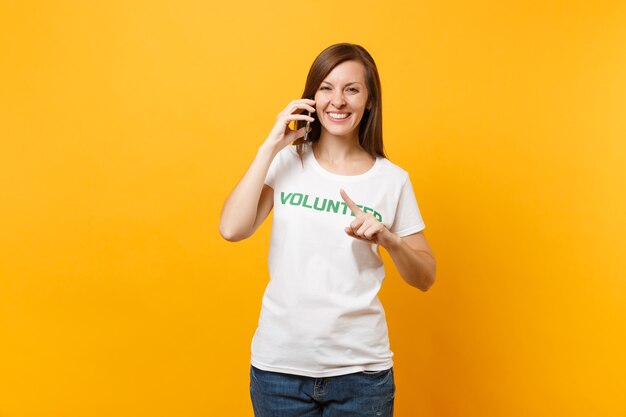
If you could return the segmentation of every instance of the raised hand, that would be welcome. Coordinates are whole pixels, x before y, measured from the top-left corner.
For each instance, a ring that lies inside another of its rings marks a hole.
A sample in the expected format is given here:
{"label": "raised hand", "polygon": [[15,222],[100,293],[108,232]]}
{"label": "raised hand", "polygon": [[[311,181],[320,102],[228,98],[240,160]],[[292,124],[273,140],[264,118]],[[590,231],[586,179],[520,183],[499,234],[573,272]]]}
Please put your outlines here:
{"label": "raised hand", "polygon": [[289,127],[290,122],[301,120],[314,122],[315,118],[301,113],[305,111],[315,112],[314,105],[316,101],[309,99],[299,99],[293,101],[282,111],[278,114],[276,123],[264,143],[278,151],[297,139],[304,136],[306,127],[294,130]]}
{"label": "raised hand", "polygon": [[395,241],[398,237],[387,229],[384,225],[377,220],[372,213],[366,213],[357,206],[355,202],[351,199],[343,189],[340,189],[341,196],[349,208],[355,215],[355,220],[351,221],[350,226],[344,229],[347,234],[353,238],[375,244],[378,244],[386,248]]}

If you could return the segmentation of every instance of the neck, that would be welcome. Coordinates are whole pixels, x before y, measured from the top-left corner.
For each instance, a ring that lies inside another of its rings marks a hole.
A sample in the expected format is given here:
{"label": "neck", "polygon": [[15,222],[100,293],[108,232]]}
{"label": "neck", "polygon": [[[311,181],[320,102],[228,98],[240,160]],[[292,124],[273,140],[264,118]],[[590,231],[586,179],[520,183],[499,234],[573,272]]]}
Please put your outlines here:
{"label": "neck", "polygon": [[319,140],[315,143],[313,148],[316,155],[328,161],[346,161],[358,156],[362,156],[364,149],[358,144],[358,136],[349,137],[340,137],[328,134],[322,134]]}

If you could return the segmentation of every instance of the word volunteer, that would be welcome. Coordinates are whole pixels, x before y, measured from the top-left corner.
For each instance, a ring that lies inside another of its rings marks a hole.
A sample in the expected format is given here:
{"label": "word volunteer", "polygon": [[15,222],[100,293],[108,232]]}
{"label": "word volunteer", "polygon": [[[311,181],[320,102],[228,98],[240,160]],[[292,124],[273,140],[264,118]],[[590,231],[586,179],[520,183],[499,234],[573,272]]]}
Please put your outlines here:
{"label": "word volunteer", "polygon": [[[325,198],[313,197],[307,194],[297,193],[289,193],[281,192],[280,198],[283,205],[288,204],[294,206],[299,206],[323,212],[331,212],[339,214],[341,209],[341,214],[346,215],[349,211],[353,217],[355,215],[344,201],[337,201]],[[382,215],[372,208],[356,204],[358,207],[362,209],[364,213],[372,213],[377,220],[382,223]],[[313,205],[307,204],[310,198],[313,202]]]}

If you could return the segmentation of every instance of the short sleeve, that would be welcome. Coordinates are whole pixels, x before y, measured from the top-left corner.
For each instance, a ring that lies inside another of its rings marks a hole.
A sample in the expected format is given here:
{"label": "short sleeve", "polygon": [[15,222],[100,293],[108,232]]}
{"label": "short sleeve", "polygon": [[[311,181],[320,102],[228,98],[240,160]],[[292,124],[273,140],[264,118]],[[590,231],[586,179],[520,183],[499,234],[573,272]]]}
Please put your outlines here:
{"label": "short sleeve", "polygon": [[416,233],[424,229],[425,225],[421,215],[411,182],[408,176],[402,186],[393,223],[390,230],[394,233],[401,237]]}

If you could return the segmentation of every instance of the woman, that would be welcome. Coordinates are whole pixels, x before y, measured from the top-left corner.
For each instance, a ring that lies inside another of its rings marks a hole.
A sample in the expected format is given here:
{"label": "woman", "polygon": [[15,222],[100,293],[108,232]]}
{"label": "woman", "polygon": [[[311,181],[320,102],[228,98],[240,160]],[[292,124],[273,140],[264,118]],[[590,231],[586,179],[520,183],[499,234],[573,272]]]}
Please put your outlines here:
{"label": "woman", "polygon": [[435,260],[422,231],[424,226],[408,174],[385,158],[382,139],[381,89],[376,65],[368,52],[359,45],[342,43],[328,47],[315,60],[309,72],[302,99],[292,101],[279,115],[268,137],[259,148],[255,159],[226,201],[221,215],[220,232],[226,240],[237,241],[251,236],[273,208],[273,222],[269,258],[270,279],[263,300],[259,324],[252,343],[251,395],[255,416],[392,416],[395,387],[384,311],[377,295],[384,277],[384,268],[378,248],[382,246],[388,251],[402,277],[411,285],[426,291],[435,280]]}

